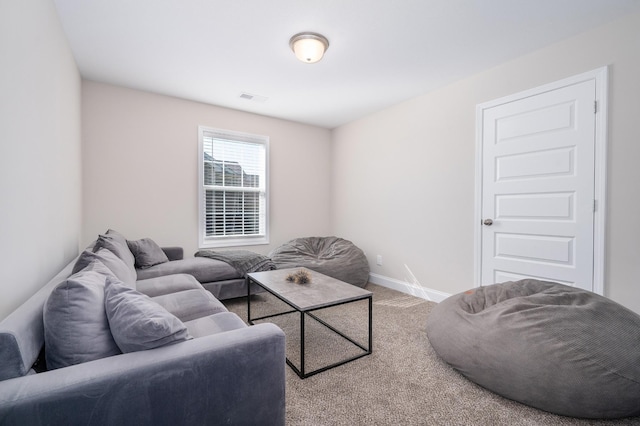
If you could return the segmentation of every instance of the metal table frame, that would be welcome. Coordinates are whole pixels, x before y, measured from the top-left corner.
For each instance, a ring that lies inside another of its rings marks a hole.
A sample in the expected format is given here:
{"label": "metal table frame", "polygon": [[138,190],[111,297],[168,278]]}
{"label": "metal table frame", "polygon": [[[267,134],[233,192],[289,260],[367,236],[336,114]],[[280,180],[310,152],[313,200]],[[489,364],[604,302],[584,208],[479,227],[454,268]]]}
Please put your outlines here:
{"label": "metal table frame", "polygon": [[[247,302],[247,312],[248,322],[251,326],[256,321],[298,312],[300,313],[300,366],[299,370],[287,356],[285,361],[302,380],[311,376],[347,363],[371,354],[372,352],[372,294],[367,295],[346,301],[340,301],[320,307],[306,310],[300,310],[294,307],[290,302],[280,295],[263,286],[260,282],[255,280],[249,276],[246,277],[248,293]],[[347,359],[336,362],[309,372],[305,372],[305,315],[309,316],[365,352],[354,356]],[[368,299],[368,347],[364,346],[329,324],[325,321],[313,314],[314,311]],[[251,318],[251,282],[255,283],[294,309],[285,312],[281,312],[256,318]]]}

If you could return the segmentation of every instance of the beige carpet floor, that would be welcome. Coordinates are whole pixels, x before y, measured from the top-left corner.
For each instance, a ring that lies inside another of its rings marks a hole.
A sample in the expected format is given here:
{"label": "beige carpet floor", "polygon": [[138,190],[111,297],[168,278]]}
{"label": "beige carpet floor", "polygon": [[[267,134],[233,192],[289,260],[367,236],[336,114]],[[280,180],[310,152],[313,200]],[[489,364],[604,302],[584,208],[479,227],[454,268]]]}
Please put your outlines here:
{"label": "beige carpet floor", "polygon": [[[590,420],[570,418],[554,415],[501,397],[471,382],[440,360],[428,342],[425,326],[430,310],[436,304],[370,283],[366,288],[373,292],[373,354],[302,380],[290,368],[286,368],[286,416],[288,425],[503,425],[640,425],[640,417],[615,420]],[[307,371],[337,361],[343,356],[358,353],[359,349],[309,318],[306,323],[305,358]],[[367,304],[363,301],[319,311],[317,315],[365,345],[367,337]],[[287,356],[299,366],[299,314],[290,314],[268,320],[280,325],[287,337]],[[252,297],[252,317],[286,310],[286,306],[272,296],[261,294]],[[246,298],[224,301],[228,309],[237,314],[246,321]]]}

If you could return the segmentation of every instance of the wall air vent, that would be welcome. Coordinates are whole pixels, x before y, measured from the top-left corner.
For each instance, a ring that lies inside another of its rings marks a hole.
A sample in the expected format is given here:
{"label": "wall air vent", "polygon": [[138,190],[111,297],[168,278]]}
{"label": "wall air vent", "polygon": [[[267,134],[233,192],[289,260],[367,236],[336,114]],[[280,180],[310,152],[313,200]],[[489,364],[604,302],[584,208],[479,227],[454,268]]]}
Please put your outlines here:
{"label": "wall air vent", "polygon": [[252,94],[244,92],[238,96],[242,99],[248,100],[256,102],[264,102],[268,100],[268,97],[257,95]]}

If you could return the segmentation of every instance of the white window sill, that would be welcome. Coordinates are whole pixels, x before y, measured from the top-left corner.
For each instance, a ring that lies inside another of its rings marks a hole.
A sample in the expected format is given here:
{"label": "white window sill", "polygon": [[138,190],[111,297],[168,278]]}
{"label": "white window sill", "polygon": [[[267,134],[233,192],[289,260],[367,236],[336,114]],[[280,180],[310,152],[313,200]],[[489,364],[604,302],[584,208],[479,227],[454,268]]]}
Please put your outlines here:
{"label": "white window sill", "polygon": [[264,236],[252,238],[253,237],[235,238],[231,238],[209,239],[200,242],[199,247],[200,249],[219,248],[227,248],[241,246],[260,245],[264,245],[269,244],[269,237]]}

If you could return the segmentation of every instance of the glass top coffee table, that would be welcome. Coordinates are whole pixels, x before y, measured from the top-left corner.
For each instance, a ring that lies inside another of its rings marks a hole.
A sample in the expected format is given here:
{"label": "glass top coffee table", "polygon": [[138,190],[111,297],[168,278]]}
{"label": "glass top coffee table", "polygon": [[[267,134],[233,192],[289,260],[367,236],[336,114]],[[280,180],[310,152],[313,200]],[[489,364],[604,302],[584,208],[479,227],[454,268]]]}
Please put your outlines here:
{"label": "glass top coffee table", "polygon": [[[284,312],[252,318],[251,313],[251,295],[249,289],[247,312],[249,324],[254,324],[254,321],[262,320],[296,312],[300,314],[300,365],[299,369],[288,356],[286,362],[296,373],[302,379],[344,364],[372,353],[372,292],[305,268],[286,269],[251,273],[247,274],[247,288],[251,289],[252,281],[294,309]],[[305,319],[307,315],[340,336],[361,350],[358,354],[308,372],[305,369]],[[318,310],[354,302],[368,299],[368,346],[363,345],[332,326],[313,313]],[[299,284],[287,281],[287,275],[301,270],[306,271],[312,279],[309,283]]]}

